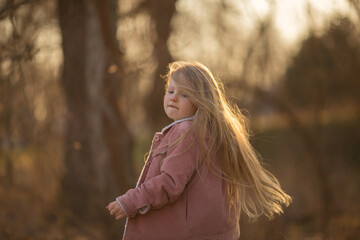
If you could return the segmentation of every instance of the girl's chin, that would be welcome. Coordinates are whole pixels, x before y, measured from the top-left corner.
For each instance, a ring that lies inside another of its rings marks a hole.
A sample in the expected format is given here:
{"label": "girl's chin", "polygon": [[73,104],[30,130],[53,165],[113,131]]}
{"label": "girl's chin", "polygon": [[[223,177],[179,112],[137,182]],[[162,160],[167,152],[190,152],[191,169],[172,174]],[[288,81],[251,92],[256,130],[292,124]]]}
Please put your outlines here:
{"label": "girl's chin", "polygon": [[167,114],[166,115],[171,119],[177,118],[175,113],[173,111],[169,111],[165,113]]}

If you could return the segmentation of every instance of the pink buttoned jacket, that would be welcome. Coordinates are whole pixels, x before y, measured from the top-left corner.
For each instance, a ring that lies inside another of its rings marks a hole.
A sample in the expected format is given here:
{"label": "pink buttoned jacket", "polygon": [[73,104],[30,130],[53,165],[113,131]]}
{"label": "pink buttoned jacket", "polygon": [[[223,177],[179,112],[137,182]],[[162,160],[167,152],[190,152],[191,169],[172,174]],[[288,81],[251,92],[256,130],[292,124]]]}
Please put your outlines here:
{"label": "pink buttoned jacket", "polygon": [[[210,170],[197,162],[197,157],[201,151],[194,134],[190,131],[185,138],[174,146],[171,145],[189,129],[192,123],[191,118],[180,120],[163,129],[163,131],[155,134],[149,154],[137,184],[136,188],[130,190],[116,199],[127,216],[127,221],[123,239],[173,240],[178,239],[193,239],[199,240],[222,239],[227,240],[238,239],[240,234],[239,225],[239,213],[231,212],[229,218],[223,179],[214,170]],[[213,156],[214,165],[221,167],[219,160]]]}

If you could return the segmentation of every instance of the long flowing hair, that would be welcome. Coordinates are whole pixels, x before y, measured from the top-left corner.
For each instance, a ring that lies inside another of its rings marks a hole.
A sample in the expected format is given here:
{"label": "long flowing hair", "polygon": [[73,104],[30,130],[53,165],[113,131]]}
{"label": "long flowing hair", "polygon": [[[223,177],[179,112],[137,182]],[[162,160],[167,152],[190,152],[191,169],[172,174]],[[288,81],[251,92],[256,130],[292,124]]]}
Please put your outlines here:
{"label": "long flowing hair", "polygon": [[263,214],[270,219],[274,217],[274,214],[282,214],[282,205],[288,206],[292,198],[283,191],[277,179],[268,171],[263,167],[259,160],[260,158],[252,146],[249,141],[249,132],[246,123],[246,119],[237,106],[228,101],[225,96],[223,84],[202,64],[197,62],[189,62],[177,61],[170,64],[168,73],[165,77],[167,82],[166,89],[171,78],[197,108],[191,129],[196,131],[201,150],[201,158],[208,167],[217,170],[210,156],[214,154],[221,159],[222,173],[221,177],[226,181],[226,187],[230,209],[241,209],[250,219],[254,220]]}

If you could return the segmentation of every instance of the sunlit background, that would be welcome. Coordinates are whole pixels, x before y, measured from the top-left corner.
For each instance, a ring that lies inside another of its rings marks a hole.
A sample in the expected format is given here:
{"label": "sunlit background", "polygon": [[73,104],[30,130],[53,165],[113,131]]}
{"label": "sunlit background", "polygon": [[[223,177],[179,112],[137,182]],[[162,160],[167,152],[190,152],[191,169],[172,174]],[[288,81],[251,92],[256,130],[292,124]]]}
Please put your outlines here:
{"label": "sunlit background", "polygon": [[134,185],[144,162],[144,155],[149,149],[154,132],[171,123],[163,113],[162,102],[164,83],[162,78],[169,63],[175,60],[196,60],[203,63],[224,82],[229,99],[240,107],[248,118],[252,134],[250,140],[261,155],[264,166],[275,174],[283,187],[294,199],[293,204],[271,222],[264,218],[252,224],[244,216],[241,220],[241,239],[259,239],[316,240],[320,239],[351,240],[360,239],[360,150],[360,80],[360,0],[114,0],[75,1],[69,0],[0,0],[0,239],[121,239],[124,221],[115,223],[105,210],[105,205]]}

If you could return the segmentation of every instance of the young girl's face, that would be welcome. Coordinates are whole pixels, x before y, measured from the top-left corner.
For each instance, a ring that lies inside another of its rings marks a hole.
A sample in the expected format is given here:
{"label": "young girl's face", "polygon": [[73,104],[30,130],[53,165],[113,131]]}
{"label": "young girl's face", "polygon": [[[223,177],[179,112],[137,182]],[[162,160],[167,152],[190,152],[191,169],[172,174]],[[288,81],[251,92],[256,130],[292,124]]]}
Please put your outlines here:
{"label": "young girl's face", "polygon": [[166,113],[169,118],[174,120],[175,121],[192,116],[194,115],[197,109],[193,104],[188,98],[187,96],[182,93],[177,85],[173,79],[171,79],[168,86],[164,99],[164,109]]}

